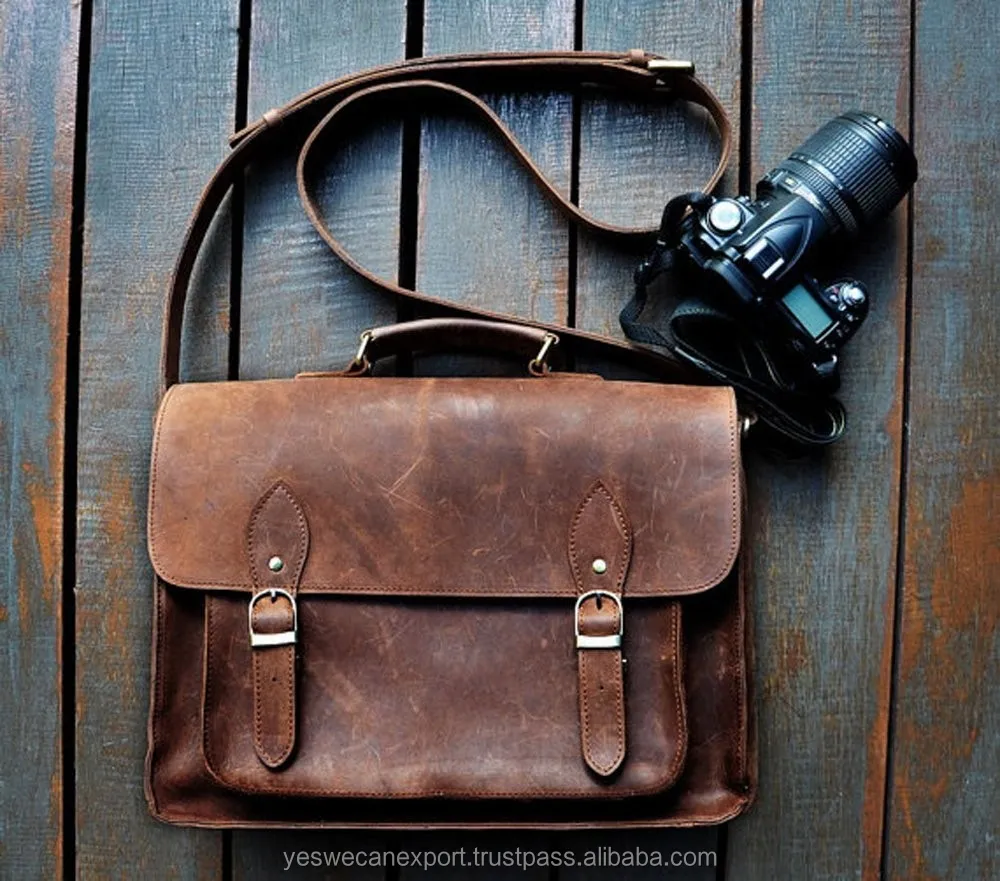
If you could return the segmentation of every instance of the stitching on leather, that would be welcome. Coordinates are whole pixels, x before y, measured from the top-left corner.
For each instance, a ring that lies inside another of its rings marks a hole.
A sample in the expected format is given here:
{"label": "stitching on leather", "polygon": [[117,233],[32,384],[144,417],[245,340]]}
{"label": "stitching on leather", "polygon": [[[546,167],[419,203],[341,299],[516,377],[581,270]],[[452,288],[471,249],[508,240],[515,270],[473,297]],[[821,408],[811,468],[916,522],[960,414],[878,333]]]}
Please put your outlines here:
{"label": "stitching on leather", "polygon": [[205,645],[203,655],[204,670],[202,708],[202,751],[207,767],[211,767],[211,757],[212,751],[209,727],[209,718],[214,707],[212,700],[213,696],[213,648],[215,644],[214,633],[214,618],[212,612],[214,597],[208,596],[205,600],[204,610],[205,618]]}
{"label": "stitching on leather", "polygon": [[591,755],[590,742],[590,725],[588,691],[587,684],[589,680],[587,671],[588,657],[587,653],[578,651],[580,700],[582,709],[581,730],[582,749],[586,763],[592,767],[594,763]]}
{"label": "stitching on leather", "polygon": [[161,400],[155,424],[151,469],[151,476],[149,494],[149,516],[147,524],[147,542],[151,559],[155,570],[159,571],[160,567],[154,539],[154,530],[159,463],[160,462],[159,449],[163,423],[165,419],[165,415],[174,390],[177,386],[167,389]]}
{"label": "stitching on leather", "polygon": [[[254,737],[255,748],[262,759],[269,765],[273,764],[274,760],[264,740],[263,732],[262,709],[263,700],[261,680],[262,676],[260,669],[260,653],[251,649],[251,660],[253,683]],[[252,617],[256,619],[256,607]]]}
{"label": "stitching on leather", "polygon": [[[590,721],[589,696],[592,673],[589,650],[579,650],[579,684],[581,703],[581,730],[582,748],[585,761],[595,772],[604,776],[610,775],[623,761],[626,748],[624,726],[624,683],[621,668],[621,650],[613,652],[619,664],[612,683],[615,688],[616,750],[610,762],[600,762],[594,756],[591,743],[593,731]],[[578,530],[584,514],[598,493],[606,499],[622,534],[622,541],[616,549],[616,562],[618,570],[615,580],[615,588],[621,594],[631,559],[633,536],[630,524],[620,504],[603,480],[597,479],[591,486],[575,512],[570,528],[569,545],[570,565],[579,593],[585,589],[582,572],[579,561]],[[612,625],[616,630],[621,622],[621,609],[615,608]]]}
{"label": "stitching on leather", "polygon": [[155,631],[153,637],[156,648],[155,658],[156,668],[152,671],[153,679],[153,696],[151,714],[151,751],[148,774],[148,790],[155,809],[159,810],[156,800],[154,783],[160,758],[159,741],[159,732],[163,701],[163,674],[164,630],[161,591],[166,589],[160,585],[158,576],[154,575],[154,585]]}
{"label": "stitching on leather", "polygon": [[737,738],[736,749],[738,770],[741,781],[745,781],[746,775],[746,763],[743,739],[748,733],[747,721],[745,711],[745,695],[744,691],[746,682],[745,662],[741,636],[746,633],[744,618],[744,597],[741,589],[743,578],[742,570],[738,575],[737,588],[737,598],[738,614],[735,627],[737,631],[735,640],[738,674],[733,679],[732,685],[738,713],[740,737]]}
{"label": "stitching on leather", "polygon": [[668,772],[671,779],[674,783],[686,759],[688,739],[688,732],[685,703],[682,696],[683,656],[680,633],[680,625],[681,609],[679,601],[672,601],[671,606],[673,654],[672,672],[674,683],[675,710],[678,728],[678,742],[673,761]]}

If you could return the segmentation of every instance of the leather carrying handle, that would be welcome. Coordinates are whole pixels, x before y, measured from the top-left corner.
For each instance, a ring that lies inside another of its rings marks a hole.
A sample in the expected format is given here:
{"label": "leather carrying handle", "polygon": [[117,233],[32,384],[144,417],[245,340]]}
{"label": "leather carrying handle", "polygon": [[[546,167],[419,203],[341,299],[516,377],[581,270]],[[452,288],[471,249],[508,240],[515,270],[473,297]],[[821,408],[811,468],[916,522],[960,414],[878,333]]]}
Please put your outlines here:
{"label": "leather carrying handle", "polygon": [[313,124],[298,162],[299,185],[304,207],[323,239],[357,273],[381,289],[448,314],[533,326],[559,335],[565,351],[581,358],[611,358],[659,378],[699,382],[697,375],[672,358],[646,348],[572,328],[529,321],[522,318],[464,306],[399,286],[368,271],[343,247],[329,229],[308,190],[307,177],[313,150],[340,115],[380,100],[438,97],[478,115],[501,139],[564,214],[592,232],[637,242],[651,241],[658,227],[628,228],[601,222],[572,204],[544,176],[499,118],[468,88],[555,90],[595,85],[655,101],[688,100],[705,108],[714,121],[722,141],[718,165],[703,190],[714,188],[727,167],[731,151],[731,129],[725,111],[713,93],[693,75],[693,66],[670,62],[636,49],[627,53],[574,52],[485,53],[415,59],[346,76],[305,93],[284,106],[267,112],[259,121],[233,136],[233,148],[204,188],[185,235],[168,294],[163,324],[161,373],[164,390],[178,381],[184,307],[194,266],[212,220],[228,192],[254,158],[277,150],[283,141]]}
{"label": "leather carrying handle", "polygon": [[465,351],[485,351],[522,356],[530,366],[536,365],[541,371],[545,354],[559,341],[556,335],[537,327],[478,319],[448,318],[431,318],[403,322],[371,329],[362,333],[361,346],[348,371],[360,369],[366,371],[375,362],[394,355]]}

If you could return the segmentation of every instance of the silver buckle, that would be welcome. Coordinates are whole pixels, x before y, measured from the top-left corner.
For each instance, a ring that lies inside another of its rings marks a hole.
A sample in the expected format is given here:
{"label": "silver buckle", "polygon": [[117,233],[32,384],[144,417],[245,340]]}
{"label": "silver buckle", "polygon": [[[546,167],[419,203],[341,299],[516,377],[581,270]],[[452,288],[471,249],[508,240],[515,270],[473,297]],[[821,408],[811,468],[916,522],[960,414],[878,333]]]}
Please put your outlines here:
{"label": "silver buckle", "polygon": [[[583,594],[576,600],[574,617],[576,644],[576,649],[621,649],[623,635],[624,621],[623,607],[621,597],[617,594],[606,590],[596,589]],[[585,600],[599,596],[606,597],[615,602],[618,608],[619,624],[618,633],[604,636],[594,636],[582,635],[580,631],[580,609]]]}
{"label": "silver buckle", "polygon": [[[294,645],[297,641],[297,605],[295,599],[288,591],[278,588],[269,588],[260,591],[251,598],[248,610],[248,624],[252,648],[272,646]],[[279,594],[288,599],[291,605],[293,618],[292,630],[278,633],[256,633],[253,624],[253,612],[256,604],[263,596],[269,596],[273,601]]]}

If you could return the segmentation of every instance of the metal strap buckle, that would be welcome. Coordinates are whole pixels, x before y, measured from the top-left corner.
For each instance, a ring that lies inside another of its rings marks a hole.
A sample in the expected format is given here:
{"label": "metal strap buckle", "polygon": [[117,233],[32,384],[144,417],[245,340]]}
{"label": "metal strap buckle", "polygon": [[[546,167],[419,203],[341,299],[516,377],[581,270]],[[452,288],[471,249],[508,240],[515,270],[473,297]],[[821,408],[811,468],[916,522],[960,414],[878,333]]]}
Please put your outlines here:
{"label": "metal strap buckle", "polygon": [[[574,615],[576,644],[576,649],[619,649],[622,645],[624,622],[623,606],[621,596],[608,590],[594,589],[579,596],[576,602]],[[580,610],[583,603],[589,598],[606,597],[615,603],[618,609],[619,625],[617,634],[602,636],[592,636],[580,634]]]}
{"label": "metal strap buckle", "polygon": [[[295,599],[288,591],[278,588],[269,588],[260,591],[251,598],[248,610],[248,624],[252,648],[272,646],[294,645],[297,641],[297,605]],[[255,633],[253,622],[253,612],[256,604],[262,597],[269,596],[273,602],[279,594],[287,599],[291,603],[293,624],[291,630],[277,633]]]}

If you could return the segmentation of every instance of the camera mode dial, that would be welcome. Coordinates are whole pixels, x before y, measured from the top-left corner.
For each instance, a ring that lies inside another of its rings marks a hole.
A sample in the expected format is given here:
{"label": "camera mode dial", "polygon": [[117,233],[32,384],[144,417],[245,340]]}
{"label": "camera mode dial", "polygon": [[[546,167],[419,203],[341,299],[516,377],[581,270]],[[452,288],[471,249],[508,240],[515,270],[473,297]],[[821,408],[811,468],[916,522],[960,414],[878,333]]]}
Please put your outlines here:
{"label": "camera mode dial", "polygon": [[743,212],[739,205],[733,200],[725,199],[716,202],[709,210],[707,214],[707,220],[713,230],[722,234],[728,234],[739,228],[743,221]]}

